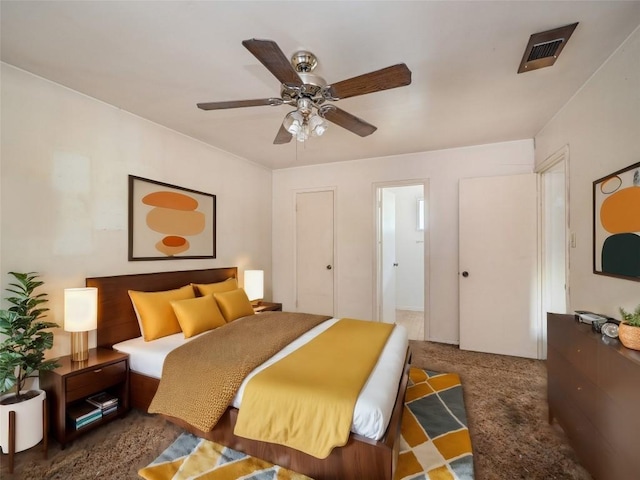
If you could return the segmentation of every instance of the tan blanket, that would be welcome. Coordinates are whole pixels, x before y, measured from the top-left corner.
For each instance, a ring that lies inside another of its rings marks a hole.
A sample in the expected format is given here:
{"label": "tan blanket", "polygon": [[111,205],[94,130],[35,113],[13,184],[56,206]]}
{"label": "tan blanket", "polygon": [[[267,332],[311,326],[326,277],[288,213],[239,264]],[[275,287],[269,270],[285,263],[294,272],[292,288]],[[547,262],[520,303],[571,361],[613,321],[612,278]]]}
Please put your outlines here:
{"label": "tan blanket", "polygon": [[305,332],[329,318],[325,316],[284,312],[271,312],[242,318],[208,333],[171,352],[165,359],[162,376],[158,389],[149,407],[149,413],[159,413],[179,418],[203,431],[210,431],[225,411],[247,374]]}
{"label": "tan blanket", "polygon": [[234,432],[237,436],[286,445],[318,458],[326,458],[334,447],[345,445],[349,437],[355,405],[360,392],[376,364],[394,325],[353,319],[342,319],[302,347],[255,375],[246,385]]}

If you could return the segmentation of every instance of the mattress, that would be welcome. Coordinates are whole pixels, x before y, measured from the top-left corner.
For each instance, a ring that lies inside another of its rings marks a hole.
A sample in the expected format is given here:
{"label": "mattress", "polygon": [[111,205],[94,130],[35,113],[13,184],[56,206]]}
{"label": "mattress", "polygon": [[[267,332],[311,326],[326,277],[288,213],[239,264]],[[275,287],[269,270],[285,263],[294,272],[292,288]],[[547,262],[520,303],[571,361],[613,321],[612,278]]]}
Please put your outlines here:
{"label": "mattress", "polygon": [[[351,431],[355,433],[374,440],[380,440],[384,434],[388,425],[396,398],[398,382],[403,369],[408,343],[407,329],[397,324],[391,334],[375,367],[360,394],[355,405]],[[182,332],[149,342],[145,342],[142,337],[128,340],[114,345],[114,349],[129,354],[131,370],[144,375],[160,379],[163,362],[170,351],[198,337],[184,338]],[[242,397],[246,384],[255,374],[299,348],[327,329],[339,320],[334,318],[326,321],[310,330],[251,372],[243,382],[233,400],[232,405],[237,408],[241,407]]]}

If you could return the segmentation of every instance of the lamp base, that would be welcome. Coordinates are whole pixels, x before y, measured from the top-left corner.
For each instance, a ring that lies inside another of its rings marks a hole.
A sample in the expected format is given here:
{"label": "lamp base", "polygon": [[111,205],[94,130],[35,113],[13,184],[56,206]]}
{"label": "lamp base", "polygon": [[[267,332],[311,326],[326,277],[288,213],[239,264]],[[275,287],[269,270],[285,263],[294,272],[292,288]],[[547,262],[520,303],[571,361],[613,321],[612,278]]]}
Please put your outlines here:
{"label": "lamp base", "polygon": [[71,332],[71,360],[76,362],[85,361],[88,359],[88,331],[82,332]]}

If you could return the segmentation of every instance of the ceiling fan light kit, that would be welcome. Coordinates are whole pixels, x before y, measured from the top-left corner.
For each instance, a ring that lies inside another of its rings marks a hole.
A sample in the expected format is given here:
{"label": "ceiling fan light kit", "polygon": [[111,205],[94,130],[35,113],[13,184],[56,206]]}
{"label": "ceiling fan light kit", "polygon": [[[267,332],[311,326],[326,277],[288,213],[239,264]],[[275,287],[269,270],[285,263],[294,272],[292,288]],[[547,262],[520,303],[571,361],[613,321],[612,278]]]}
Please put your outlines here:
{"label": "ceiling fan light kit", "polygon": [[287,131],[299,141],[305,141],[311,136],[321,136],[326,130],[328,126],[327,121],[318,114],[313,113],[313,107],[318,107],[308,98],[302,98],[298,99],[297,109],[287,114],[283,122],[283,125]]}
{"label": "ceiling fan light kit", "polygon": [[270,40],[251,39],[241,42],[281,83],[281,98],[198,103],[197,107],[203,110],[211,110],[259,106],[277,106],[285,104],[295,106],[296,110],[290,112],[286,115],[274,140],[274,144],[289,143],[294,136],[299,141],[305,141],[311,136],[321,136],[328,127],[328,121],[344,128],[362,137],[372,134],[376,127],[357,117],[327,102],[334,102],[341,99],[409,85],[411,81],[411,71],[402,63],[355,77],[330,85],[321,77],[312,73],[317,65],[317,58],[309,51],[296,51],[289,61],[276,43]]}

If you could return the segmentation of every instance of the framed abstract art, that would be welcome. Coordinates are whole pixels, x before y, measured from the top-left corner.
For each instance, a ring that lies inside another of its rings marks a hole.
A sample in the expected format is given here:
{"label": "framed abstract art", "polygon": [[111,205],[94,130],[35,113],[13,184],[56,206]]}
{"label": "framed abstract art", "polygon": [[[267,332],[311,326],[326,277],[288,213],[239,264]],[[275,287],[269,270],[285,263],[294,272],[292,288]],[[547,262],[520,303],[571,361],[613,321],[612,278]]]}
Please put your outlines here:
{"label": "framed abstract art", "polygon": [[639,162],[593,182],[593,273],[638,281],[640,281],[640,162]]}
{"label": "framed abstract art", "polygon": [[199,259],[216,257],[216,195],[201,192],[135,176],[129,174],[128,259],[133,260]]}

